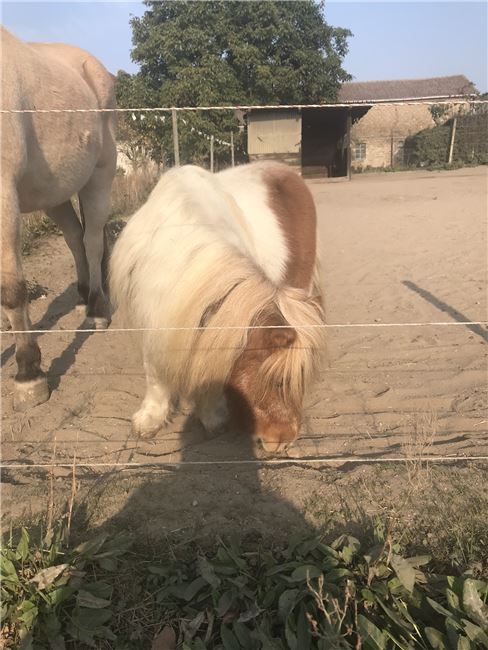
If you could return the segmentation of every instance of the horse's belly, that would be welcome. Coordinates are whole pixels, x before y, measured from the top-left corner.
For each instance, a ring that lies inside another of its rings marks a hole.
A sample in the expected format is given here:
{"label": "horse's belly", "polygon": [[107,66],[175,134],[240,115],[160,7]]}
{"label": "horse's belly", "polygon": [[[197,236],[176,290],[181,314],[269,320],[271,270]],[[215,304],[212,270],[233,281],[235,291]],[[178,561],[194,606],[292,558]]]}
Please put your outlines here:
{"label": "horse's belly", "polygon": [[87,124],[87,128],[75,129],[62,129],[60,124],[60,132],[66,135],[57,137],[55,130],[51,130],[52,138],[40,137],[31,138],[27,143],[27,152],[24,171],[18,182],[18,189],[20,212],[48,209],[64,203],[85,186],[95,170],[102,148],[102,134],[100,128],[92,128]]}

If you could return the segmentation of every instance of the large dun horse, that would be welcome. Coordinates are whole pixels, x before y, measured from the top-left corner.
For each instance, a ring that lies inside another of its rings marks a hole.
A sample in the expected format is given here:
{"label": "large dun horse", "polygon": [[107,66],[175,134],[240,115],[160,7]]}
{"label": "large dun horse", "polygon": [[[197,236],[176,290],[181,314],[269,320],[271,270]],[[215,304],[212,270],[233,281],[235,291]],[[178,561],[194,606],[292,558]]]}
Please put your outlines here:
{"label": "large dun horse", "polygon": [[[29,330],[28,297],[21,262],[21,213],[44,210],[61,229],[75,260],[81,304],[86,305],[87,314],[97,326],[106,327],[109,319],[108,303],[103,288],[104,227],[109,213],[110,191],[116,167],[115,113],[40,113],[1,113],[1,303],[7,313],[12,329],[23,332],[15,336],[18,371],[15,378],[14,408],[23,409],[41,403],[49,398],[47,379],[41,368],[40,349]],[[26,44],[1,27],[1,108],[10,110],[57,109],[110,109],[115,107],[113,78],[97,59],[81,49],[63,44]],[[70,199],[78,193],[82,223],[78,219]]]}
{"label": "large dun horse", "polygon": [[316,374],[323,333],[323,317],[316,268],[316,214],[312,197],[303,180],[287,167],[278,164],[260,163],[242,166],[213,175],[199,167],[187,166],[167,172],[161,179],[147,201],[130,220],[113,250],[110,275],[111,295],[127,327],[148,328],[141,337],[147,388],[143,404],[133,417],[134,432],[145,436],[163,427],[175,399],[181,397],[192,400],[198,416],[207,431],[219,430],[228,420],[240,429],[250,430],[268,451],[278,451],[293,441],[298,435],[304,390]]}

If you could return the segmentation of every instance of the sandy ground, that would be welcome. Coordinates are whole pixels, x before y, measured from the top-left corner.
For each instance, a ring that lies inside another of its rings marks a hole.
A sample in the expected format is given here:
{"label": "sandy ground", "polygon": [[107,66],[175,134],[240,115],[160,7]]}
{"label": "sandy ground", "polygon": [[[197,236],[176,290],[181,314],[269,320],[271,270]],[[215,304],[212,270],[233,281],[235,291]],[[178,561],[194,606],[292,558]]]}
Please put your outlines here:
{"label": "sandy ground", "polygon": [[[216,461],[254,460],[263,456],[248,441],[228,435],[209,440],[187,410],[153,439],[137,440],[130,431],[130,417],[142,399],[145,384],[140,361],[129,335],[118,333],[44,334],[39,340],[53,391],[50,401],[20,415],[12,411],[12,379],[15,369],[10,335],[2,336],[2,423],[4,524],[13,518],[46,509],[47,470],[36,465],[76,462],[76,476],[83,503],[80,507],[87,522],[98,524],[110,519],[169,531],[191,526],[220,531],[224,525],[259,527],[304,520],[312,498],[338,504],[339,492],[374,483],[390,494],[402,494],[407,477],[401,464],[384,465],[379,474],[374,465],[346,462],[347,457],[388,459],[415,453],[456,456],[488,455],[487,367],[487,327],[465,326],[330,328],[320,382],[308,397],[302,434],[289,456],[298,459],[326,456],[345,460],[331,467],[293,462],[280,466],[212,464]],[[487,169],[476,168],[445,172],[412,172],[355,176],[351,182],[310,182],[318,210],[327,316],[329,324],[487,321]],[[25,276],[42,287],[31,304],[32,322],[44,329],[79,328],[84,318],[75,310],[74,264],[61,237],[49,237],[25,261]],[[56,469],[58,498],[66,497],[70,468]],[[209,461],[209,465],[190,465],[163,469],[146,464],[177,461]],[[115,468],[113,463],[142,463],[138,469]],[[488,465],[476,469],[476,482]],[[21,470],[10,464],[32,465]]]}

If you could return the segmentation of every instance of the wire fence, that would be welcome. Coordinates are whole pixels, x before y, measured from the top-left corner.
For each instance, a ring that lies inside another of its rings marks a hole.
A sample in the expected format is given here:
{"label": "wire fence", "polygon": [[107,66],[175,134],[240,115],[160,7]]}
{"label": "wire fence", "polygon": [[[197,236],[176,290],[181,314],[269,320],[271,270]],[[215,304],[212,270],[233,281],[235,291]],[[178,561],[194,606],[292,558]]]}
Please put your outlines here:
{"label": "wire fence", "polygon": [[347,108],[364,107],[379,105],[385,106],[414,105],[456,105],[460,104],[479,105],[488,105],[488,100],[480,99],[475,99],[471,97],[445,96],[440,98],[401,99],[395,101],[389,100],[368,100],[342,103],[336,102],[313,104],[275,104],[255,105],[251,104],[233,105],[193,106],[125,107],[101,108],[71,108],[55,109],[51,108],[19,109],[0,109],[0,113],[8,114],[31,113],[135,113],[168,112],[173,113],[203,111],[240,111],[263,110],[286,110]]}
{"label": "wire fence", "polygon": [[[402,133],[396,133],[394,128],[377,135],[352,131],[349,139],[353,150],[352,154],[353,172],[387,167],[392,169],[433,164],[443,164],[482,162],[488,161],[488,125],[483,117],[488,117],[488,100],[471,96],[463,97],[446,96],[437,98],[407,98],[399,100],[382,100],[312,104],[289,104],[197,106],[178,106],[91,108],[70,108],[0,109],[0,113],[11,114],[113,113],[120,115],[126,120],[124,130],[148,151],[152,159],[167,166],[172,164],[179,165],[183,158],[187,162],[205,163],[213,172],[218,165],[217,157],[221,158],[221,166],[243,162],[249,153],[244,134],[244,121],[225,126],[211,115],[203,123],[194,121],[192,115],[227,113],[238,114],[268,111],[304,111],[312,109],[334,110],[343,109],[349,114],[356,109],[368,109],[374,107],[401,107],[424,106],[445,114],[444,124],[439,125],[443,149],[435,154],[425,150],[408,128],[404,128]],[[459,110],[467,112],[477,119],[461,117],[456,131],[446,117]],[[347,145],[345,133],[337,149],[342,149],[342,159]],[[330,167],[345,167],[337,159]],[[382,145],[385,149],[384,155],[379,155],[378,150]],[[370,155],[367,146],[377,151]],[[188,113],[188,120],[181,116]],[[167,114],[173,118],[167,121]]]}
{"label": "wire fence", "polygon": [[[235,326],[205,326],[181,327],[124,328],[117,328],[99,329],[95,328],[61,329],[34,329],[28,330],[31,334],[90,333],[104,334],[111,333],[132,333],[166,331],[174,331],[233,330],[300,329],[304,330],[317,329],[367,328],[378,328],[421,327],[425,326],[430,327],[482,326],[488,327],[488,320],[486,321],[442,321],[395,323],[346,323],[311,325],[290,324],[286,325],[257,325]],[[1,334],[9,334],[13,335],[25,333],[26,330],[3,330]]]}
{"label": "wire fence", "polygon": [[50,470],[54,468],[66,468],[72,469],[74,464],[77,468],[121,468],[125,469],[138,468],[170,468],[187,466],[202,467],[249,465],[303,465],[346,464],[350,463],[359,464],[365,464],[378,463],[382,464],[395,463],[442,463],[463,461],[468,462],[488,461],[488,455],[426,456],[397,456],[388,458],[348,456],[332,457],[302,458],[289,457],[285,458],[203,460],[199,461],[187,460],[180,460],[160,462],[98,462],[88,463],[75,460],[69,463],[6,463],[0,464],[1,469],[43,469]]}
{"label": "wire fence", "polygon": [[[173,116],[172,129],[175,133],[175,117],[185,112],[240,111],[327,109],[349,109],[376,106],[446,106],[467,105],[470,109],[488,106],[488,100],[468,98],[435,98],[410,99],[399,101],[369,101],[321,104],[259,105],[160,107],[144,107],[97,109],[0,109],[1,114],[37,113],[41,114],[80,113],[111,113],[124,114],[134,121],[144,118],[146,114],[154,116],[164,123],[165,117],[158,117],[162,113],[169,113]],[[163,468],[186,466],[202,467],[220,465],[309,465],[357,463],[396,463],[419,462],[425,463],[468,462],[488,461],[488,455],[399,455],[390,457],[358,456],[333,456],[270,458],[206,460],[173,460],[162,462],[76,462],[77,467],[122,469],[141,468]],[[242,329],[293,328],[300,329],[317,328],[332,329],[365,328],[452,327],[488,327],[488,320],[464,321],[403,322],[393,323],[326,323],[316,326],[304,326],[297,324],[278,326],[255,326],[152,328],[112,328],[107,329],[85,328],[72,329],[68,328],[29,330],[36,334],[110,334],[151,331],[217,329]],[[72,468],[73,463],[37,463],[7,462],[0,465],[1,469],[27,470],[31,469]],[[181,122],[192,133],[211,142],[234,150],[233,138],[228,141],[188,124],[182,117]],[[391,132],[386,135],[401,146],[403,135]],[[385,135],[368,135],[368,141],[384,141]],[[22,334],[25,330],[3,330],[2,335]],[[478,131],[465,129],[465,133],[472,139],[477,137]]]}

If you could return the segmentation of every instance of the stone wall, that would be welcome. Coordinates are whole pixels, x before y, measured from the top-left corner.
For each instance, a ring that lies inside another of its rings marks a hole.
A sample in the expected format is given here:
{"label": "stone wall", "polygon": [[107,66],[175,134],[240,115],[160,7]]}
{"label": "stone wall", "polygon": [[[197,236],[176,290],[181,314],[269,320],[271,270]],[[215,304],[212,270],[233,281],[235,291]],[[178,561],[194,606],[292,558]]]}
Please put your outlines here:
{"label": "stone wall", "polygon": [[[427,128],[436,126],[429,105],[402,104],[394,105],[383,105],[379,104],[373,106],[364,117],[352,126],[351,134],[352,152],[352,168],[357,170],[367,167],[378,168],[394,166],[400,166],[404,164],[403,151],[403,145],[405,138]],[[468,108],[468,102],[455,105],[443,115],[443,122],[453,115]],[[366,143],[366,157],[361,160],[355,159],[355,146],[359,143]]]}

